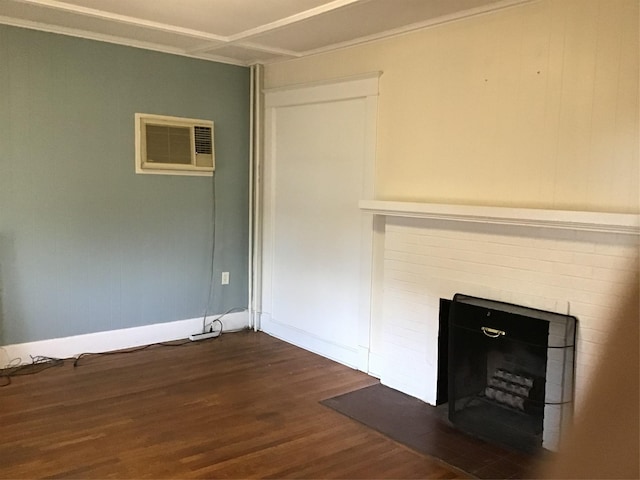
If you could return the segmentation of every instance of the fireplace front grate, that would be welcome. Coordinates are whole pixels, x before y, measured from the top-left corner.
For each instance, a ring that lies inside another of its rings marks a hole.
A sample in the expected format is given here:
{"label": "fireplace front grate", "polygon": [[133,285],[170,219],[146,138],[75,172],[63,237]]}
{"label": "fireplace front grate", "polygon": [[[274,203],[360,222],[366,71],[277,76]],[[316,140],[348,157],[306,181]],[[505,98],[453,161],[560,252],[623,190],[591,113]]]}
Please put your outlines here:
{"label": "fireplace front grate", "polygon": [[506,446],[526,451],[535,451],[542,447],[556,451],[562,430],[571,417],[573,402],[573,375],[576,323],[576,317],[460,294],[456,294],[449,308],[449,339],[448,382],[449,419],[459,429]]}

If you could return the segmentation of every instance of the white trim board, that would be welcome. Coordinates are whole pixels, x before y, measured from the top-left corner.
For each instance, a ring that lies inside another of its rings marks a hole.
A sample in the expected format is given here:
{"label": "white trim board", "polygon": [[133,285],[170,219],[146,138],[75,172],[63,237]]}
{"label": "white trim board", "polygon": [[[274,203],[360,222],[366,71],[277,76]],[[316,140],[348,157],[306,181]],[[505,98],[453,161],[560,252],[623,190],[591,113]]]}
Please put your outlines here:
{"label": "white trim board", "polygon": [[[0,358],[4,363],[0,364],[0,368],[4,368],[11,361],[15,359],[21,359],[23,363],[30,363],[30,357],[45,356],[56,358],[70,358],[83,353],[97,353],[130,348],[161,342],[165,342],[188,338],[192,334],[201,332],[203,321],[202,317],[190,319],[87,334],[25,343],[8,345],[0,347],[5,353]],[[222,320],[224,327],[222,332],[236,331],[249,327],[249,315],[247,311],[226,314]],[[221,314],[213,314],[206,317],[206,324],[217,318]]]}
{"label": "white trim board", "polygon": [[324,339],[298,328],[290,326],[272,319],[266,314],[262,314],[261,321],[261,331],[267,334],[291,344],[306,350],[325,357],[355,369],[360,369],[362,362],[362,354],[368,354],[368,349],[363,353],[362,351],[330,341]]}
{"label": "white trim board", "polygon": [[364,199],[359,204],[361,209],[369,213],[388,216],[433,219],[468,222],[551,228],[623,234],[640,235],[640,215],[633,214],[536,209],[532,208],[519,208],[484,206],[440,204],[411,202],[370,200]]}
{"label": "white trim board", "polygon": [[[276,241],[276,165],[279,161],[276,145],[277,139],[276,131],[278,127],[276,111],[286,111],[292,107],[333,103],[337,104],[346,100],[363,100],[363,114],[364,136],[362,156],[362,183],[353,187],[361,189],[360,198],[374,198],[375,149],[377,110],[377,99],[381,72],[371,72],[360,75],[326,81],[294,85],[265,91],[265,131],[263,191],[263,209],[261,213],[262,235],[261,290],[259,294],[263,311],[273,312],[273,302]],[[366,372],[368,368],[370,338],[372,282],[374,283],[372,263],[374,244],[373,215],[364,214],[359,217],[360,225],[360,246],[356,253],[360,255],[360,270],[358,282],[358,312],[355,320],[357,331],[355,342],[345,346],[316,334],[302,330],[271,313],[269,318],[261,317],[265,323],[260,328],[268,333],[302,347]]]}
{"label": "white trim board", "polygon": [[334,79],[304,84],[299,84],[262,90],[265,95],[265,109],[280,107],[337,101],[349,99],[369,97],[377,97],[379,90],[379,78],[383,73],[379,71],[338,79]]}

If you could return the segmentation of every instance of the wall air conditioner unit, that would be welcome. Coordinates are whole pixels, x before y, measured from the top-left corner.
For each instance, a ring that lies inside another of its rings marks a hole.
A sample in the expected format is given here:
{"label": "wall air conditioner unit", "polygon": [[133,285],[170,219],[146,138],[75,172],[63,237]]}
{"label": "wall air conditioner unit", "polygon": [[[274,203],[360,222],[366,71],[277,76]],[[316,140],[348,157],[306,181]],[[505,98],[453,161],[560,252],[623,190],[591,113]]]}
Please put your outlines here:
{"label": "wall air conditioner unit", "polygon": [[135,169],[138,174],[191,175],[211,176],[215,168],[214,140],[213,131],[214,125],[212,121],[138,113],[135,113],[135,138],[136,146]]}

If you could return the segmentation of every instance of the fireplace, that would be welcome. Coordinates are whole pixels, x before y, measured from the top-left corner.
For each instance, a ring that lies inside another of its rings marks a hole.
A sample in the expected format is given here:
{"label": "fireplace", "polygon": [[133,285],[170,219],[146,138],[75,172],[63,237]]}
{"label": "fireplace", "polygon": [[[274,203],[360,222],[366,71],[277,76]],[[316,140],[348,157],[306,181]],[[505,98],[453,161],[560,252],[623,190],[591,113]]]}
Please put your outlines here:
{"label": "fireplace", "polygon": [[532,452],[543,448],[555,449],[563,429],[571,417],[573,409],[573,382],[576,317],[460,294],[456,294],[449,307],[448,350],[448,387],[449,419],[457,428],[482,438],[521,450]]}
{"label": "fireplace", "polygon": [[[638,215],[462,205],[446,205],[375,200],[359,202],[363,211],[374,214],[375,234],[373,249],[373,303],[368,355],[370,373],[380,378],[382,383],[433,405],[448,403],[447,378],[439,373],[449,371],[441,355],[446,348],[448,336],[440,320],[442,298],[451,302],[456,292],[557,313],[577,316],[580,329],[576,342],[575,370],[567,366],[572,362],[573,349],[547,349],[547,366],[565,362],[566,368],[548,368],[546,374],[560,376],[563,370],[573,377],[573,389],[562,393],[562,401],[573,400],[571,406],[553,405],[561,400],[549,398],[544,407],[543,428],[543,448],[557,451],[561,427],[571,419],[570,410],[581,413],[607,340],[611,320],[624,296],[621,286],[626,283],[638,285],[638,240],[640,233]],[[547,378],[545,397],[552,383],[562,385],[561,378]]]}

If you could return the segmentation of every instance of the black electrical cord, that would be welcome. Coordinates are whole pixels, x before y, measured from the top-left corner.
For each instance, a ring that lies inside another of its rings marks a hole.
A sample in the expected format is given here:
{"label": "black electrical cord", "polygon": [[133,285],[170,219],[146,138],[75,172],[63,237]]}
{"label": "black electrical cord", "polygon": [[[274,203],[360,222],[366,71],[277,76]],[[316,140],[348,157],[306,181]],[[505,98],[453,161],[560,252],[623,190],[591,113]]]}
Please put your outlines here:
{"label": "black electrical cord", "polygon": [[78,366],[79,361],[83,358],[90,356],[100,356],[113,355],[133,353],[137,352],[142,351],[155,346],[174,347],[180,347],[189,344],[194,343],[188,340],[177,343],[159,342],[146,345],[140,347],[136,347],[129,349],[112,351],[102,352],[88,352],[82,353],[76,356],[73,363],[74,368]]}
{"label": "black electrical cord", "polygon": [[223,317],[231,313],[236,312],[246,311],[246,308],[242,307],[233,307],[220,315],[216,318],[211,321],[208,325],[208,332],[207,327],[203,318],[203,322],[202,333],[213,333],[213,325],[217,322],[220,326],[219,335],[221,334],[224,327],[223,323],[221,320]]}
{"label": "black electrical cord", "polygon": [[[72,359],[64,359],[42,356],[32,357],[32,363],[18,365],[0,370],[0,388],[11,385],[13,377],[30,375],[39,373],[52,367],[59,367],[64,365],[66,361]],[[179,343],[160,342],[124,350],[101,352],[88,352],[80,354],[74,359],[73,364],[74,368],[78,366],[79,361],[83,358],[90,356],[97,356],[123,354],[138,352],[155,346],[174,347],[181,347],[194,342],[187,340]],[[218,336],[212,338],[218,338]]]}
{"label": "black electrical cord", "polygon": [[234,312],[244,311],[247,309],[243,307],[234,307],[226,311],[216,318],[212,320],[207,324],[207,318],[213,294],[215,282],[216,231],[217,206],[216,185],[216,172],[214,171],[212,175],[212,216],[211,214],[212,230],[211,257],[210,270],[210,278],[208,296],[203,317],[202,318],[202,326],[201,333],[214,333],[213,326],[217,322],[221,327],[217,336],[221,336],[224,326],[221,320],[225,315]]}
{"label": "black electrical cord", "polygon": [[[49,368],[54,367],[63,366],[66,360],[71,360],[44,356],[31,357],[32,363],[13,366],[4,369],[0,369],[0,388],[10,385],[12,377],[29,375],[39,373]],[[102,352],[87,352],[79,354],[74,358],[73,365],[74,368],[78,366],[81,359],[91,356],[101,356],[125,354],[139,352],[156,346],[167,347],[180,347],[195,343],[191,339],[177,342],[159,342],[133,348],[121,350]],[[221,320],[225,315],[235,311],[243,311],[247,309],[236,307],[225,312],[215,319],[209,324],[211,331],[213,331],[213,324],[220,323],[220,329],[218,335],[204,340],[212,340],[221,336],[223,328],[223,324]],[[202,340],[197,343],[204,341]]]}
{"label": "black electrical cord", "polygon": [[208,297],[202,323],[203,324],[202,333],[206,333],[205,328],[206,319],[211,301],[213,291],[215,271],[215,257],[216,235],[216,206],[217,202],[216,197],[216,192],[215,169],[212,175],[212,214],[211,218],[212,226],[211,261],[210,268],[210,279]]}
{"label": "black electrical cord", "polygon": [[65,359],[43,356],[32,357],[32,363],[29,364],[19,365],[0,370],[0,387],[10,386],[12,377],[29,375],[38,373],[52,367],[64,366]]}

